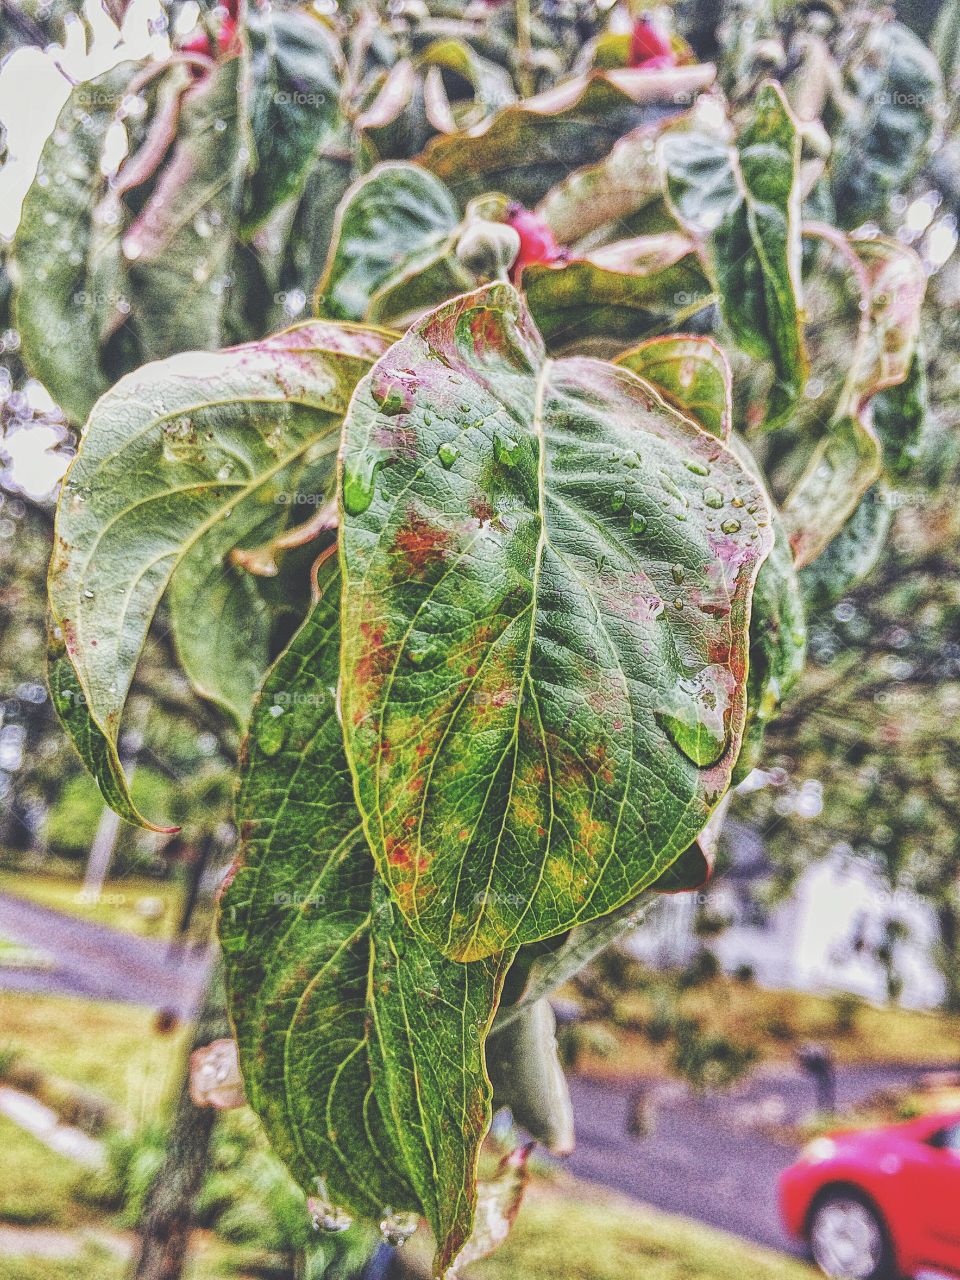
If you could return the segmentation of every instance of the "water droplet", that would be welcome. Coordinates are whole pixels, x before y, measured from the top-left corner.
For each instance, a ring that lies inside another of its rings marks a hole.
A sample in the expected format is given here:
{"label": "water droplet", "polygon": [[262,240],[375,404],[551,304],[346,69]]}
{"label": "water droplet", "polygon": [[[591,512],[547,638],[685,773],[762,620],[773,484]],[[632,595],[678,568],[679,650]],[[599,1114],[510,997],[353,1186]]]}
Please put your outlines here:
{"label": "water droplet", "polygon": [[742,508],[744,505],[744,500],[739,497],[733,497],[731,505],[736,508]]}
{"label": "water droplet", "polygon": [[384,1215],[379,1225],[381,1234],[385,1242],[395,1247],[402,1247],[406,1242],[416,1231],[419,1224],[419,1220],[416,1214],[408,1212],[394,1212],[388,1207],[383,1210]]}
{"label": "water droplet", "polygon": [[673,602],[674,608],[678,610],[682,610],[683,606],[683,601],[681,597],[676,597]]}
{"label": "water droplet", "polygon": [[739,532],[741,528],[741,523],[737,520],[730,519],[722,522],[720,527],[722,532],[729,535]]}
{"label": "water droplet", "polygon": [[679,585],[683,583],[685,576],[684,568],[680,565],[676,564],[671,567],[671,573],[675,584]]}
{"label": "water droplet", "polygon": [[494,437],[494,453],[497,461],[506,466],[517,466],[521,459],[521,445],[511,437],[497,434]]}
{"label": "water droplet", "polygon": [[[189,416],[182,416],[171,420],[164,424],[162,431],[163,439],[162,449],[165,460],[169,462],[181,462],[189,460],[197,454],[197,439],[192,420]],[[163,404],[156,406],[156,412],[160,413],[164,412]]]}
{"label": "water droplet", "polygon": [[280,751],[286,735],[287,727],[281,718],[284,708],[277,705],[269,709],[270,719],[264,720],[257,725],[255,732],[256,740],[259,747],[267,757],[273,757]]}
{"label": "water droplet", "polygon": [[716,489],[711,487],[704,490],[704,501],[707,506],[714,509],[718,509],[722,507],[724,503],[723,495]]}
{"label": "water droplet", "polygon": [[618,489],[613,492],[610,501],[610,510],[615,513],[620,511],[626,503],[626,492],[622,489]]}
{"label": "water droplet", "polygon": [[700,476],[708,476],[710,473],[710,467],[696,460],[687,460],[685,464],[688,470],[694,474]]}
{"label": "water droplet", "polygon": [[362,452],[355,456],[345,459],[343,475],[343,503],[346,513],[351,516],[359,516],[368,509],[374,496],[375,476],[381,460],[369,452]]}
{"label": "water droplet", "polygon": [[225,482],[230,478],[233,470],[233,465],[229,463],[226,463],[218,469],[217,474],[218,481]]}
{"label": "water droplet", "polygon": [[94,599],[94,591],[88,588],[83,590],[83,599],[90,600]]}
{"label": "water droplet", "polygon": [[647,518],[641,513],[634,510],[631,514],[629,527],[631,532],[637,534],[643,534],[647,526]]}
{"label": "water droplet", "polygon": [[447,442],[440,445],[437,452],[440,462],[445,469],[450,469],[454,464],[460,455],[458,450],[451,443]]}
{"label": "water droplet", "polygon": [[727,724],[733,680],[732,673],[723,665],[705,667],[696,677],[680,677],[665,696],[663,707],[656,714],[656,719],[675,746],[698,767],[707,767],[717,762],[726,750],[728,738]]}

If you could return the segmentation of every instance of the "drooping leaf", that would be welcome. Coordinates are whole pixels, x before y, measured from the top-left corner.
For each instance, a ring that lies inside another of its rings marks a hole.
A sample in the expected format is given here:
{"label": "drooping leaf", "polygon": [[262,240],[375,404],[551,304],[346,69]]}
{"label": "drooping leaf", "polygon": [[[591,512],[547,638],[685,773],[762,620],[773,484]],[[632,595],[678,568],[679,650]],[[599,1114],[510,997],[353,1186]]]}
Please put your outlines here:
{"label": "drooping leaf", "polygon": [[926,280],[921,262],[910,248],[888,239],[851,237],[850,246],[860,266],[864,305],[859,333],[849,356],[848,374],[827,433],[815,449],[805,470],[787,498],[783,510],[797,566],[802,568],[816,558],[835,536],[882,471],[882,447],[872,424],[869,403],[877,392],[900,384],[908,377],[917,343]]}
{"label": "drooping leaf", "polygon": [[762,85],[751,102],[751,112],[732,145],[711,135],[682,128],[665,132],[660,145],[668,196],[681,222],[707,243],[725,321],[738,345],[751,356],[771,361],[775,371],[775,405],[781,408],[800,394],[807,374],[801,322],[800,254],[799,131],[780,87],[770,80]]}
{"label": "drooping leaf", "polygon": [[250,121],[256,161],[247,189],[243,223],[248,234],[264,223],[275,209],[302,190],[311,165],[322,142],[328,137],[338,117],[342,55],[328,28],[307,12],[250,7],[247,27],[251,49]]}
{"label": "drooping leaf", "polygon": [[692,243],[682,234],[668,233],[611,244],[583,256],[549,264],[532,264],[523,270],[522,281],[527,303],[551,351],[564,351],[589,340],[599,354],[613,354],[625,344],[679,325],[683,316],[699,311],[711,301],[711,287]]}
{"label": "drooping leaf", "polygon": [[221,346],[228,284],[227,271],[232,248],[232,225],[238,211],[241,181],[247,161],[246,138],[241,112],[244,59],[233,56],[215,66],[182,94],[175,148],[158,173],[148,200],[125,229],[122,246],[139,344],[145,359],[159,359],[183,350],[211,350]]}
{"label": "drooping leaf", "polygon": [[632,69],[598,72],[562,82],[553,89],[507,107],[473,128],[431,139],[420,160],[450,187],[462,203],[490,191],[501,191],[531,207],[575,168],[602,158],[622,135],[654,119],[658,112],[676,113],[678,97],[709,86],[715,72],[711,66],[694,66],[649,73]]}
{"label": "drooping leaf", "polygon": [[503,1243],[509,1234],[520,1208],[528,1180],[528,1160],[533,1143],[518,1148],[503,1157],[493,1177],[480,1182],[474,1230],[459,1256],[456,1268],[449,1270],[444,1280],[458,1280],[460,1268],[490,1255]]}
{"label": "drooping leaf", "polygon": [[662,198],[662,183],[657,158],[657,142],[662,125],[647,125],[634,130],[619,140],[608,154],[594,164],[577,169],[548,192],[538,206],[537,213],[547,222],[559,243],[568,245],[592,235],[602,228],[610,228],[609,239],[622,239],[634,234],[630,221],[639,211]]}
{"label": "drooping leaf", "polygon": [[269,1137],[302,1185],[355,1214],[381,1219],[386,1209],[423,1212],[437,1235],[437,1275],[446,1271],[473,1228],[479,1146],[489,1124],[491,1092],[484,1066],[484,1041],[495,1009],[506,956],[463,966],[445,959],[409,929],[377,877],[365,842],[343,747],[336,702],[339,657],[338,576],[335,564],[324,575],[320,600],[265,682],[253,714],[236,806],[241,852],[221,905],[219,927],[226,961],[229,1002],[249,1101],[263,1121]]}
{"label": "drooping leaf", "polygon": [[854,227],[885,212],[890,194],[902,191],[925,158],[934,129],[944,113],[943,87],[936,57],[918,37],[897,21],[863,23],[861,39],[855,43],[843,69],[846,94],[830,170],[834,202],[840,226]]}
{"label": "drooping leaf", "polygon": [[107,389],[109,381],[101,363],[99,339],[103,314],[108,305],[98,279],[112,268],[100,259],[103,254],[118,259],[119,247],[97,235],[91,216],[104,180],[99,165],[105,138],[138,65],[127,62],[89,82],[80,83],[72,91],[41,154],[37,174],[26,196],[12,251],[19,280],[14,312],[27,367],[45,386],[73,423],[83,423],[97,397]]}
{"label": "drooping leaf", "polygon": [[516,291],[498,284],[455,300],[425,318],[385,355],[355,392],[343,437],[341,557],[346,577],[342,689],[344,730],[368,837],[384,877],[413,926],[447,953],[464,960],[557,933],[632,899],[693,842],[726,788],[743,727],[746,646],[751,588],[771,539],[766,497],[721,443],[681,416],[629,371],[587,358],[551,362]]}
{"label": "drooping leaf", "polygon": [[[444,184],[417,165],[386,162],[359,180],[347,193],[337,211],[326,272],[318,285],[318,311],[333,318],[351,320],[395,318],[396,313],[385,317],[377,299],[392,292],[401,299],[408,295],[411,278],[430,273],[433,289],[422,305],[430,306],[474,284],[453,256],[451,237],[460,223],[460,211]],[[407,302],[398,301],[396,306],[405,307]]]}
{"label": "drooping leaf", "polygon": [[812,614],[826,612],[870,573],[880,557],[887,540],[895,508],[890,496],[881,483],[868,490],[851,516],[835,538],[817,558],[800,572],[799,581],[807,611]]}
{"label": "drooping leaf", "polygon": [[732,419],[732,377],[729,363],[722,349],[711,338],[682,335],[670,335],[651,339],[618,356],[615,362],[627,368],[654,386],[661,396],[711,434],[724,441],[730,438]]}
{"label": "drooping leaf", "polygon": [[[98,402],[60,495],[50,582],[51,607],[84,698],[67,727],[72,736],[101,734],[117,786],[122,775],[115,748],[121,715],[139,654],[161,595],[175,572],[199,546],[216,572],[232,572],[223,562],[231,547],[263,541],[264,529],[284,523],[290,506],[283,499],[295,490],[305,467],[326,473],[329,488],[342,418],[356,382],[390,343],[389,334],[315,321],[259,343],[219,353],[180,355],[125,377]],[[244,719],[245,708],[233,706],[240,672],[249,686],[246,630],[223,650],[198,648],[188,668],[205,661],[205,672],[192,671],[202,689]],[[190,614],[189,626],[216,631],[221,598],[186,593],[180,603]],[[199,570],[195,564],[187,570],[195,584]]]}
{"label": "drooping leaf", "polygon": [[574,1117],[567,1080],[560,1060],[556,1038],[556,1017],[548,1000],[540,999],[524,1007],[517,1018],[487,1041],[487,1065],[493,1088],[493,1108],[509,1107],[515,1122],[552,1153],[558,1155],[568,1155],[574,1148]]}

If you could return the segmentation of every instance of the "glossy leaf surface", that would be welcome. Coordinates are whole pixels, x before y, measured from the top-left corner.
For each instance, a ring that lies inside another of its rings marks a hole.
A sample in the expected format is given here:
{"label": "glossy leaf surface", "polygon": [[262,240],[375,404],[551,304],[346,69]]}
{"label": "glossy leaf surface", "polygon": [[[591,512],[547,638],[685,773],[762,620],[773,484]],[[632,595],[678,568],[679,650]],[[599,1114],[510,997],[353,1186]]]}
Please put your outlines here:
{"label": "glossy leaf surface", "polygon": [[667,401],[721,441],[729,439],[732,425],[732,378],[729,363],[721,348],[710,338],[681,335],[670,335],[652,339],[618,356],[615,363],[629,369],[652,384]]}
{"label": "glossy leaf surface", "polygon": [[410,930],[375,874],[355,804],[335,703],[339,658],[338,573],[327,570],[319,603],[270,673],[254,711],[235,811],[243,845],[220,908],[220,934],[226,956],[230,1010],[236,1029],[247,1093],[274,1144],[303,1186],[353,1213],[379,1219],[387,1208],[425,1213],[438,1239],[437,1274],[443,1274],[473,1229],[478,1148],[489,1124],[491,1092],[484,1066],[483,1043],[495,1010],[504,959],[495,956],[468,967],[445,959]]}
{"label": "glossy leaf surface", "polygon": [[675,412],[629,371],[587,358],[551,361],[517,293],[507,286],[490,286],[440,307],[391,348],[357,390],[344,428],[341,555],[345,574],[342,698],[345,736],[370,844],[401,908],[418,930],[456,958],[467,959],[547,936],[612,910],[651,883],[693,842],[727,785],[743,726],[746,644],[752,586],[770,542],[766,497],[723,444]]}

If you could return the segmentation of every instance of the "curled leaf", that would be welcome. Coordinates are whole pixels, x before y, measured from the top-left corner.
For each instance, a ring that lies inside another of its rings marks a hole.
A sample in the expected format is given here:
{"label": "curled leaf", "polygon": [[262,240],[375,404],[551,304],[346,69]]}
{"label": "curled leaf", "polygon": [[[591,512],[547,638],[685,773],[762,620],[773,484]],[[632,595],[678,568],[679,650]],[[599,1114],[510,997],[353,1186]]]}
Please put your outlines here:
{"label": "curled leaf", "polygon": [[664,399],[692,419],[706,431],[722,440],[729,440],[732,423],[732,377],[729,363],[722,349],[712,338],[683,335],[671,335],[651,339],[618,356],[615,363],[624,366],[654,386]]}

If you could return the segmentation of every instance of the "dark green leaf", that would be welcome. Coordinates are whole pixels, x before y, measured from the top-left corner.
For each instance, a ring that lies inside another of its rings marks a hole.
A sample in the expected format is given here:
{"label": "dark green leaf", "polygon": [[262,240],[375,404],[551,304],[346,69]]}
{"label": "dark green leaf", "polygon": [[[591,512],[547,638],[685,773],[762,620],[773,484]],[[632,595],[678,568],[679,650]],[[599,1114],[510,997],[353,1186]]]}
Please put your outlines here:
{"label": "dark green leaf", "polygon": [[425,1213],[438,1239],[437,1275],[443,1275],[473,1228],[479,1146],[490,1122],[490,1092],[482,1049],[495,1009],[506,956],[462,966],[445,959],[409,929],[376,876],[357,812],[336,709],[339,655],[338,574],[327,571],[316,608],[268,676],[253,714],[236,807],[242,842],[240,856],[220,909],[220,934],[226,958],[229,998],[248,1095],[274,1144],[304,1187],[320,1187],[330,1201],[366,1217],[382,1218],[385,1208]]}
{"label": "dark green leaf", "polygon": [[799,573],[799,580],[807,610],[812,613],[822,613],[829,609],[871,572],[884,548],[893,518],[894,504],[882,485],[876,485],[866,493],[845,525],[821,555]]}
{"label": "dark green leaf", "polygon": [[682,223],[707,242],[724,317],[736,342],[747,354],[772,361],[776,375],[776,404],[781,408],[799,395],[806,379],[806,364],[800,316],[799,132],[779,85],[768,81],[756,92],[749,115],[732,146],[713,136],[684,129],[665,132],[661,145],[668,195]]}
{"label": "dark green leaf", "polygon": [[328,28],[309,13],[251,6],[248,19],[251,60],[250,121],[257,163],[247,189],[244,227],[249,233],[264,223],[275,209],[302,190],[311,165],[322,142],[328,137],[338,117],[342,56]]}
{"label": "dark green leaf", "polygon": [[610,911],[653,882],[698,835],[728,784],[743,725],[749,604],[753,582],[772,538],[765,495],[723,444],[680,415],[630,372],[589,358],[547,361],[540,337],[514,289],[499,284],[455,300],[430,315],[391,349],[357,389],[344,427],[341,556],[345,567],[343,721],[361,809],[378,864],[409,920],[441,949],[462,960],[547,936]]}
{"label": "dark green leaf", "polygon": [[928,423],[928,402],[927,381],[922,350],[919,342],[914,350],[905,379],[897,385],[879,392],[872,401],[873,425],[882,446],[884,472],[888,477],[903,478],[910,474],[921,456]]}
{"label": "dark green leaf", "polygon": [[[215,354],[183,354],[125,377],[98,402],[60,495],[50,582],[51,606],[84,697],[67,728],[105,739],[112,772],[122,778],[115,748],[120,720],[135,667],[159,599],[175,571],[187,563],[190,589],[173,593],[172,603],[189,614],[185,634],[199,628],[215,634],[222,594],[192,595],[204,572],[225,573],[225,556],[235,546],[262,542],[266,528],[283,526],[304,467],[325,473],[329,490],[342,417],[356,382],[391,340],[380,333],[315,321],[259,343]],[[244,721],[254,655],[248,628],[234,636],[221,632],[227,648],[190,647],[187,666],[200,687]],[[189,560],[193,552],[206,558],[206,565]]]}

